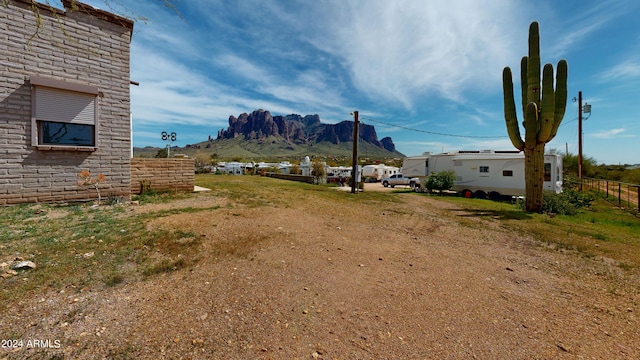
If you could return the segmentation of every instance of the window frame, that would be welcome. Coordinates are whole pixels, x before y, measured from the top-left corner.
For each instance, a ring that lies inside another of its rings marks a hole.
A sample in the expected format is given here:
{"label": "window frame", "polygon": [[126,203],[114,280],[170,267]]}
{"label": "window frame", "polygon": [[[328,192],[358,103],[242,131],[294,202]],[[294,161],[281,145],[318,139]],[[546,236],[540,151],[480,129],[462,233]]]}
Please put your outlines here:
{"label": "window frame", "polygon": [[[99,138],[99,98],[101,94],[98,87],[38,76],[32,76],[29,80],[31,87],[31,135],[32,145],[39,150],[87,151],[92,152],[98,150]],[[58,96],[64,97],[64,93],[67,92],[77,93],[73,96],[87,96],[87,100],[92,96],[93,108],[89,117],[93,117],[92,121],[86,122],[78,122],[73,119],[59,119],[39,118],[38,111],[38,91],[48,91],[52,93],[59,92]],[[42,143],[41,125],[43,122],[58,123],[63,123],[93,126],[93,145],[50,144],[46,144]]]}
{"label": "window frame", "polygon": [[552,164],[548,162],[545,162],[543,166],[543,178],[544,182],[549,182],[553,180],[551,180],[552,172]]}

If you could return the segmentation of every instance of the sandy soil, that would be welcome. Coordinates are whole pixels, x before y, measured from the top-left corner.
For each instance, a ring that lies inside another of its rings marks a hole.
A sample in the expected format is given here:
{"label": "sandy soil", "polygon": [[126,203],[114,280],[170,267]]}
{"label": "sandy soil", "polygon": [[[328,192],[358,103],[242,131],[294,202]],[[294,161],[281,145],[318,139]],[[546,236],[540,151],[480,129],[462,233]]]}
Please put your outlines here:
{"label": "sandy soil", "polygon": [[[625,272],[603,259],[589,259],[549,248],[531,238],[503,228],[495,218],[474,216],[452,205],[428,197],[398,194],[398,202],[373,203],[351,208],[335,208],[331,202],[319,203],[303,199],[287,206],[226,207],[216,210],[172,215],[154,220],[149,226],[186,229],[202,238],[195,267],[113,287],[40,294],[4,311],[0,331],[3,339],[21,334],[21,340],[48,339],[54,345],[44,349],[0,349],[0,358],[33,358],[264,359],[640,359],[639,287]],[[211,198],[211,194],[199,194],[170,206],[206,207],[216,202],[227,203],[232,200]],[[238,244],[232,252],[220,244]],[[143,205],[137,211],[149,211]]]}

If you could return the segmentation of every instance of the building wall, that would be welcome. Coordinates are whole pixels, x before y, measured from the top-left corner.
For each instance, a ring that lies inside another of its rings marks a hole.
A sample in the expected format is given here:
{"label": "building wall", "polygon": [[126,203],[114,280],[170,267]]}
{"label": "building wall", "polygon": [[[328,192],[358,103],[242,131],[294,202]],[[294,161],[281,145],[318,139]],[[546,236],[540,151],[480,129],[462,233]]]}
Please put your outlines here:
{"label": "building wall", "polygon": [[[83,170],[105,175],[106,182],[101,194],[111,194],[130,198],[130,64],[130,46],[133,22],[79,3],[74,9],[49,11],[49,6],[37,6],[41,22],[40,27],[29,0],[8,0],[7,4],[0,4],[0,205],[28,202],[52,202],[96,198],[96,192],[77,186],[77,174]],[[99,112],[97,147],[96,151],[58,150],[45,150],[32,146],[31,111],[31,85],[29,79],[38,76],[99,88]],[[70,0],[62,0],[66,7],[70,7]]]}
{"label": "building wall", "polygon": [[195,164],[193,159],[186,159],[170,158],[166,159],[134,158],[131,161],[131,193],[138,194],[141,192],[143,181],[148,184],[148,189],[158,191],[193,191],[195,183]]}

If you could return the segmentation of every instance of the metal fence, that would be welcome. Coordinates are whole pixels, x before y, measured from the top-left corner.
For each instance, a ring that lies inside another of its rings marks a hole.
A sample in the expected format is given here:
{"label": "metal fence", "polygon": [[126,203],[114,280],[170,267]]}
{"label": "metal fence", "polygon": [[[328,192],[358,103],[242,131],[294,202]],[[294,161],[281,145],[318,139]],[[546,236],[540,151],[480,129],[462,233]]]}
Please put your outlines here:
{"label": "metal fence", "polygon": [[581,183],[582,190],[595,190],[605,192],[608,198],[617,201],[618,206],[636,210],[640,213],[640,185],[602,179],[588,178],[583,177]]}

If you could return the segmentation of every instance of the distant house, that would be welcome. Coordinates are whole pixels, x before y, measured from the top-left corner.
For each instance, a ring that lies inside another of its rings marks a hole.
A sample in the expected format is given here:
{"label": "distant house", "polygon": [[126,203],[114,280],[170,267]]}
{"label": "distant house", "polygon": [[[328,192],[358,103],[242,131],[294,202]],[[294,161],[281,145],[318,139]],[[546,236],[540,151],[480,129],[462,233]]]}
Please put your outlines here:
{"label": "distant house", "polygon": [[130,45],[133,27],[131,20],[97,9],[76,1],[62,0],[64,11],[27,0],[7,0],[0,2],[0,127],[0,205],[28,202],[82,200],[96,197],[96,192],[77,186],[77,174],[84,169],[95,175],[103,174],[106,180],[102,194],[130,197],[131,180],[130,163]]}

